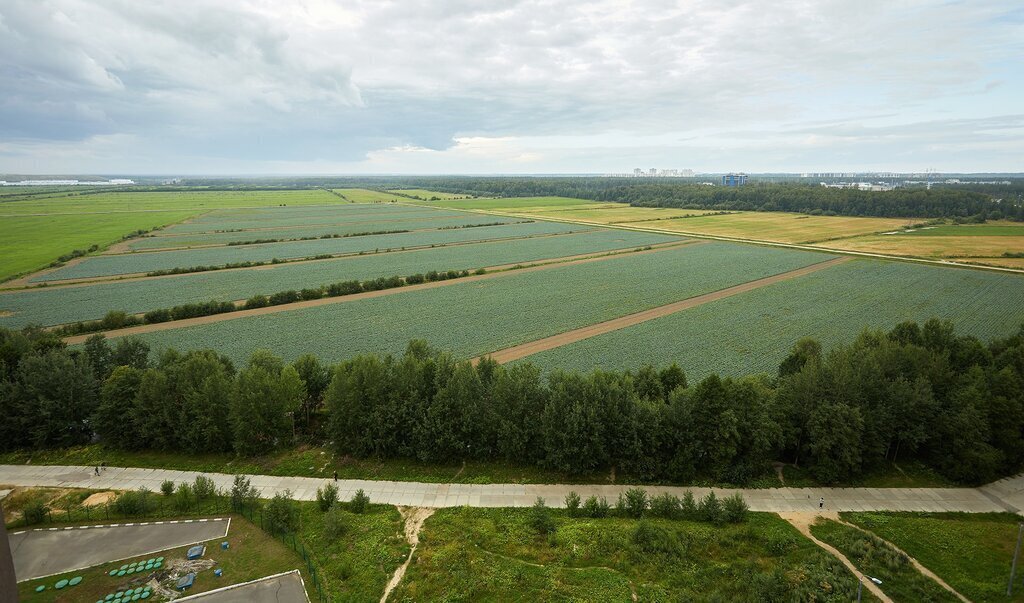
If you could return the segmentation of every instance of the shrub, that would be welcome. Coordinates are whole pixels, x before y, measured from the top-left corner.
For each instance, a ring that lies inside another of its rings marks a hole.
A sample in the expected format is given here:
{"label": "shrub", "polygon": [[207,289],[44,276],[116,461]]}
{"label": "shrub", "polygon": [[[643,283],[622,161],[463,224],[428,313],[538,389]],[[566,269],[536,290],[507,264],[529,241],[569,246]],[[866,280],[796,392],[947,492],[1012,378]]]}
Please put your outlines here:
{"label": "shrub", "polygon": [[150,493],[148,489],[144,487],[137,490],[123,492],[113,501],[113,508],[116,513],[127,516],[136,516],[145,514],[153,510],[154,504],[150,497]]}
{"label": "shrub", "polygon": [[267,504],[264,511],[265,520],[271,532],[293,531],[297,524],[298,514],[297,510],[292,499],[292,494],[290,490],[287,490],[283,493],[277,493]]}
{"label": "shrub", "polygon": [[530,525],[539,535],[544,536],[554,532],[555,530],[555,524],[549,509],[547,507],[543,498],[538,497],[532,507],[530,515]]}
{"label": "shrub", "polygon": [[731,523],[740,523],[745,521],[749,508],[747,504],[743,498],[738,492],[724,499],[722,511],[724,521]]}
{"label": "shrub", "polygon": [[698,511],[701,519],[719,526],[722,522],[723,518],[721,504],[713,491],[701,500]]}
{"label": "shrub", "polygon": [[180,482],[177,487],[174,498],[174,504],[176,509],[184,512],[189,510],[193,506],[194,495],[192,486],[186,482]]}
{"label": "shrub", "polygon": [[687,490],[684,494],[683,498],[680,504],[680,514],[685,519],[695,520],[699,518],[697,505],[691,491]]}
{"label": "shrub", "polygon": [[245,303],[245,308],[250,309],[264,307],[270,305],[268,298],[264,295],[256,295],[249,298]]}
{"label": "shrub", "polygon": [[659,526],[652,525],[647,521],[643,520],[638,523],[631,537],[632,544],[644,555],[649,556],[653,555],[668,558],[679,558],[683,552],[683,546],[676,534]]}
{"label": "shrub", "polygon": [[246,506],[252,506],[258,498],[258,493],[255,487],[251,483],[250,479],[242,475],[235,475],[230,495],[233,509],[240,509]]}
{"label": "shrub", "polygon": [[669,493],[664,493],[651,499],[650,504],[650,510],[652,515],[668,519],[678,519],[681,515],[681,502],[678,497]]}
{"label": "shrub", "polygon": [[301,290],[300,295],[301,300],[313,300],[322,298],[324,294],[323,290],[318,288],[306,288]]}
{"label": "shrub", "polygon": [[162,494],[166,497],[170,496],[174,493],[175,485],[172,480],[164,480],[161,485],[160,489]]}
{"label": "shrub", "polygon": [[41,523],[46,519],[47,509],[45,505],[42,501],[37,499],[29,502],[23,510],[23,516],[25,523],[29,525]]}
{"label": "shrub", "polygon": [[216,487],[214,482],[211,478],[201,475],[196,477],[193,486],[193,493],[197,501],[201,501],[211,497],[216,493]]}
{"label": "shrub", "polygon": [[327,286],[327,296],[341,296],[355,294],[363,291],[362,284],[357,280],[352,280],[332,284]]}
{"label": "shrub", "polygon": [[299,293],[293,290],[274,293],[269,298],[269,305],[279,305],[297,302],[300,298]]}
{"label": "shrub", "polygon": [[639,518],[643,516],[647,509],[649,504],[647,492],[643,489],[639,488],[631,488],[625,492],[624,508],[619,510],[624,511],[626,515],[635,518]]}
{"label": "shrub", "polygon": [[340,506],[336,505],[329,508],[329,510],[325,513],[323,523],[323,533],[325,538],[329,540],[336,540],[343,536],[348,530],[349,524],[345,511]]}
{"label": "shrub", "polygon": [[564,498],[565,506],[570,517],[574,517],[578,516],[581,500],[580,496],[576,492],[572,491]]}
{"label": "shrub", "polygon": [[325,486],[317,489],[317,500],[318,506],[322,512],[328,511],[338,499],[338,487],[333,484],[326,484]]}
{"label": "shrub", "polygon": [[583,503],[583,511],[586,516],[593,518],[602,518],[607,517],[610,511],[610,506],[606,498],[603,497],[599,499],[595,496],[591,496]]}
{"label": "shrub", "polygon": [[404,281],[408,284],[419,284],[425,282],[426,278],[423,274],[415,274],[406,277]]}
{"label": "shrub", "polygon": [[478,268],[474,273],[474,274],[479,275],[487,274],[485,273],[487,272],[485,268],[481,267],[482,268]]}
{"label": "shrub", "polygon": [[370,503],[370,499],[368,495],[366,495],[363,489],[359,489],[353,496],[349,503],[349,508],[351,512],[358,514],[364,513]]}
{"label": "shrub", "polygon": [[145,323],[150,324],[165,322],[170,321],[172,317],[169,309],[157,309],[145,313],[143,319]]}

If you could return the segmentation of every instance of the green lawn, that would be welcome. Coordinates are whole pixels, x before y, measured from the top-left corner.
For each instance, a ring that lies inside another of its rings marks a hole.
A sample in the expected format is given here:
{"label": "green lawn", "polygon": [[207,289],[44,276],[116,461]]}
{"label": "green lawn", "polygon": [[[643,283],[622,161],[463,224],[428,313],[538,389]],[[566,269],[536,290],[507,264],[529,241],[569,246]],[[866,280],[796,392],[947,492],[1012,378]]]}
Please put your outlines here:
{"label": "green lawn", "polygon": [[833,546],[841,552],[864,574],[882,580],[881,590],[897,601],[948,602],[955,603],[960,600],[933,580],[918,572],[908,557],[893,548],[878,538],[856,528],[832,520],[820,520],[811,526],[811,533],[817,538]]}
{"label": "green lawn", "polygon": [[[979,603],[1009,601],[1005,594],[1020,518],[1014,514],[918,513],[898,513],[865,512],[861,513],[841,513],[842,518],[863,528],[892,543],[916,559],[968,598]],[[1013,601],[1024,601],[1024,572],[1018,571]]]}
{"label": "green lawn", "polygon": [[633,592],[639,601],[849,601],[855,598],[856,580],[843,566],[773,514],[751,514],[748,523],[718,527],[689,521],[645,520],[647,540],[636,535],[640,521],[621,518],[569,518],[562,512],[553,512],[557,528],[553,536],[541,536],[530,526],[530,509],[439,509],[426,523],[415,558],[392,600],[503,601],[631,601]]}

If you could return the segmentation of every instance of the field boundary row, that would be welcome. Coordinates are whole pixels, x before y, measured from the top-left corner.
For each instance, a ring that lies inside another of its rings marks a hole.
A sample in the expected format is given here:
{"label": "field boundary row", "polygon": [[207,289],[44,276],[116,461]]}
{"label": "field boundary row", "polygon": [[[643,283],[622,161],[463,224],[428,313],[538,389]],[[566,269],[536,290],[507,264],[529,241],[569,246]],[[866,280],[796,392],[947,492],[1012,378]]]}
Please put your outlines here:
{"label": "field boundary row", "polygon": [[[586,254],[582,257],[568,256],[522,264],[505,265],[494,267],[492,272],[460,278],[365,292],[342,296],[324,298],[250,309],[166,322],[142,325],[101,332],[109,338],[126,336],[200,325],[229,320],[361,300],[458,284],[475,282],[512,274],[540,271],[560,266],[567,266],[601,261],[628,254],[632,255],[654,253],[679,247],[700,245],[703,241],[683,240],[641,247],[632,247],[596,254]],[[64,337],[64,342],[70,345],[80,344],[97,332]]]}
{"label": "field boundary row", "polygon": [[489,353],[473,359],[476,364],[481,358],[488,357],[500,363],[504,363],[516,360],[541,352],[553,349],[669,315],[704,304],[747,292],[776,283],[804,276],[851,260],[854,258],[841,257],[751,281],[624,316],[583,327]]}

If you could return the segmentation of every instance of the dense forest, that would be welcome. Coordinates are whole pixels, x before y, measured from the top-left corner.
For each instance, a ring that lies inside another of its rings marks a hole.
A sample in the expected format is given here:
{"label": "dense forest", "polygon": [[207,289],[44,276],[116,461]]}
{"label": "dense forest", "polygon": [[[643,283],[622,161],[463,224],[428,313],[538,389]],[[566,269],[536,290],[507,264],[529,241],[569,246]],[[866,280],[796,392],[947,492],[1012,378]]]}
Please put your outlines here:
{"label": "dense forest", "polygon": [[58,337],[41,329],[0,330],[0,449],[47,448],[87,443],[95,438],[115,448],[260,454],[301,441],[332,442],[339,452],[360,457],[397,457],[444,462],[469,458],[534,464],[570,474],[587,475],[613,467],[635,480],[686,483],[700,478],[741,484],[766,473],[772,459],[799,464],[823,483],[848,483],[884,463],[917,459],[958,483],[980,483],[1017,470],[1024,464],[1024,327],[1013,336],[985,344],[970,336],[957,336],[949,323],[932,320],[922,325],[905,322],[889,332],[865,331],[855,341],[825,353],[814,340],[799,340],[776,374],[729,378],[712,376],[691,384],[678,366],[583,374],[556,371],[546,376],[528,362],[504,367],[486,359],[475,366],[414,340],[402,357],[361,355],[329,368],[308,354],[289,364],[265,351],[257,351],[240,370],[214,351],[166,352],[152,363],[147,345],[130,337],[110,346],[102,336],[93,336],[81,350],[66,348]]}

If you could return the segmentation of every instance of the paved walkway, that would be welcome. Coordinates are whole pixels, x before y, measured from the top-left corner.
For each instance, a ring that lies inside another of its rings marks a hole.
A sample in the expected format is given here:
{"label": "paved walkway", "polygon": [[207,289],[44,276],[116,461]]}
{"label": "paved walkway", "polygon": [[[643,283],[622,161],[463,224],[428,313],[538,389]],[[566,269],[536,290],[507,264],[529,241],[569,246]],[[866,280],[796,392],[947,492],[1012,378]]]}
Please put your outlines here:
{"label": "paved walkway", "polygon": [[[752,510],[774,512],[817,511],[820,497],[825,498],[825,511],[858,511],[881,510],[940,512],[947,511],[986,512],[1017,511],[1024,508],[1024,474],[978,488],[830,488],[714,489],[717,496],[727,496],[735,492],[741,493]],[[564,497],[573,490],[585,499],[591,495],[606,497],[612,504],[630,485],[604,485],[440,484],[428,483],[360,480],[339,480],[340,499],[347,500],[359,489],[363,489],[373,502],[409,506],[434,507],[470,506],[479,507],[522,507],[532,505],[537,497],[543,497],[549,506],[562,506]],[[164,480],[192,482],[199,473],[173,470],[132,468],[107,468],[100,477],[94,476],[93,467],[69,466],[0,465],[0,484],[25,487],[38,486],[101,489],[131,489],[145,487],[157,492]],[[250,476],[253,485],[267,498],[289,489],[297,500],[315,500],[316,489],[331,481],[317,478],[261,476]],[[681,496],[689,489],[695,497],[702,497],[713,489],[656,486],[645,486],[650,495],[668,492]],[[230,489],[234,477],[228,474],[206,473],[219,488]]]}

